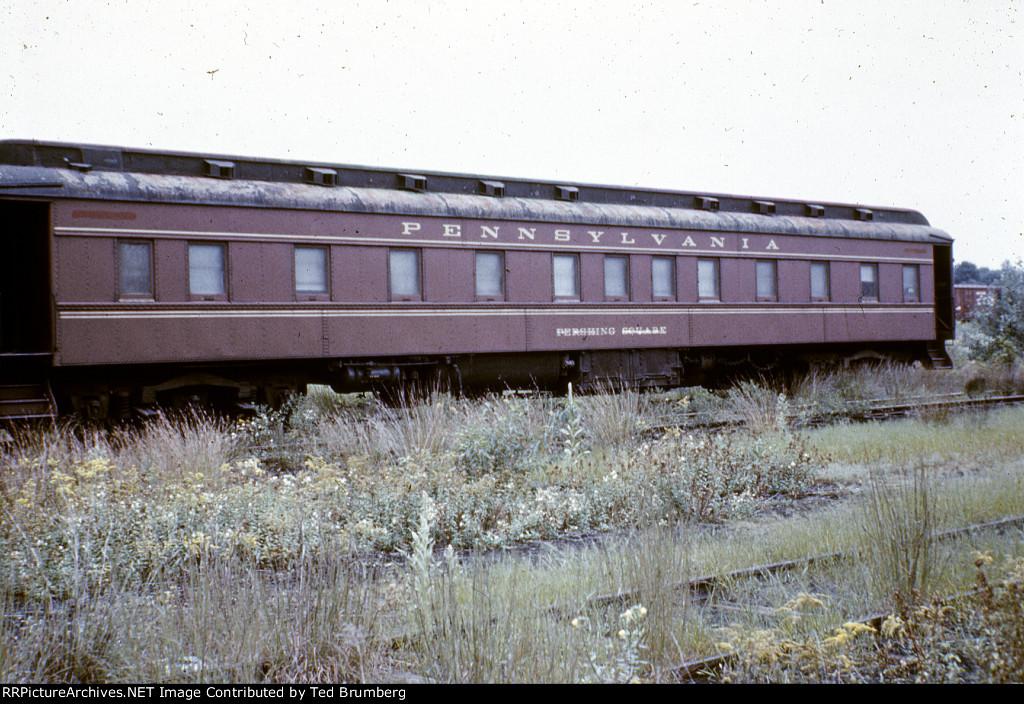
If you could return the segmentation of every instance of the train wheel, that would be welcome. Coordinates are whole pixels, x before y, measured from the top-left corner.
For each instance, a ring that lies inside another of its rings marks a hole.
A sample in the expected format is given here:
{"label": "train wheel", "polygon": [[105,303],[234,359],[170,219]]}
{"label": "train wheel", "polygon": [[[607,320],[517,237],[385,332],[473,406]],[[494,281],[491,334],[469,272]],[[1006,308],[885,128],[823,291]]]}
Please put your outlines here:
{"label": "train wheel", "polygon": [[282,407],[299,394],[305,392],[305,386],[301,390],[296,386],[288,384],[277,384],[266,386],[260,389],[258,396],[261,398],[262,402],[271,407],[277,409]]}

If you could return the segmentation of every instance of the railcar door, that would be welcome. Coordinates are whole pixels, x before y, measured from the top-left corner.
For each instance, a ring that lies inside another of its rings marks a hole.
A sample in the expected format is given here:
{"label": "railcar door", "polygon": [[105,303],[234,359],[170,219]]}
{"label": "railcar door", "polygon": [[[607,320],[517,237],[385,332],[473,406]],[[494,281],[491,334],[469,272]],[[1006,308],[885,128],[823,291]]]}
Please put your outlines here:
{"label": "railcar door", "polygon": [[50,220],[48,203],[9,201],[0,200],[0,369],[11,366],[14,357],[37,356],[45,357],[52,353],[53,341],[51,313]]}
{"label": "railcar door", "polygon": [[953,339],[955,334],[954,329],[955,322],[953,297],[952,264],[952,248],[948,246],[936,246],[934,248],[934,278],[936,321],[936,339],[941,340]]}

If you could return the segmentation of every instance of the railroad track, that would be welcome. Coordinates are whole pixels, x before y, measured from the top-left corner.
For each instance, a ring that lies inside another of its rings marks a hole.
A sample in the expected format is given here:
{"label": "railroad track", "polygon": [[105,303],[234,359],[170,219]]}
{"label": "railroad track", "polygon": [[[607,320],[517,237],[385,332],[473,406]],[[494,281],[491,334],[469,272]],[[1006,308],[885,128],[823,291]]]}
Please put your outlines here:
{"label": "railroad track", "polygon": [[[671,587],[693,603],[701,606],[711,613],[732,614],[739,612],[756,613],[765,609],[755,605],[720,600],[720,596],[732,592],[727,586],[744,581],[762,581],[779,578],[787,573],[808,571],[813,568],[853,559],[855,554],[836,551],[793,560],[764,564],[714,575],[705,575],[681,581]],[[705,679],[739,655],[735,652],[719,653],[661,670],[662,674],[678,681],[693,681]],[[1017,516],[997,521],[987,522],[935,533],[932,537],[935,542],[951,541],[978,532],[1002,532],[1008,529],[1024,526],[1024,516]],[[582,609],[609,608],[638,602],[643,596],[642,589],[631,589],[594,596],[585,602]],[[870,626],[877,631],[887,614],[870,614],[854,621]],[[580,609],[580,605],[551,605],[545,609],[553,615],[564,616]]]}
{"label": "railroad track", "polygon": [[[878,399],[859,402],[847,411],[816,412],[813,406],[807,405],[796,406],[786,415],[790,425],[797,428],[820,427],[839,422],[864,422],[886,420],[914,416],[932,416],[942,413],[955,413],[1024,404],[1024,395],[971,398],[961,394],[944,394],[931,396],[911,397],[902,400]],[[654,426],[648,432],[655,433],[677,428],[708,429],[738,428],[746,426],[746,421],[738,414],[720,414],[724,416],[708,420],[707,413],[692,412],[681,415],[678,422]]]}
{"label": "railroad track", "polygon": [[903,417],[919,414],[924,415],[938,411],[962,411],[986,409],[997,407],[1020,405],[1024,402],[1024,395],[972,398],[924,400],[873,407],[856,418],[862,420],[882,420],[892,418]]}
{"label": "railroad track", "polygon": [[[751,582],[761,584],[770,580],[780,583],[790,574],[801,574],[856,558],[856,553],[836,551],[797,559],[764,564],[717,574],[709,574],[683,580],[668,586],[668,591],[676,591],[681,599],[688,599],[690,604],[702,608],[705,614],[720,618],[723,625],[729,623],[738,612],[774,618],[778,610],[766,606],[735,600],[736,586]],[[619,610],[642,602],[645,595],[642,589],[628,589],[593,596],[583,602],[549,605],[540,609],[545,615],[566,623],[582,614],[604,610],[612,621]],[[718,653],[659,669],[660,675],[670,680],[684,682],[707,680],[742,653],[733,651]],[[951,541],[975,533],[1003,531],[1024,526],[1024,515],[935,533],[932,537],[935,542]],[[409,631],[394,635],[390,640],[394,649],[405,647],[423,637],[423,633]],[[852,621],[872,626],[877,632],[888,614],[874,613]]]}
{"label": "railroad track", "polygon": [[[967,398],[962,394],[945,394],[932,396],[912,397],[896,402],[886,399],[862,402],[866,407],[853,409],[848,412],[833,412],[822,414],[812,414],[810,406],[797,406],[788,416],[791,427],[798,428],[820,427],[839,422],[863,422],[887,420],[916,415],[928,416],[943,413],[953,413],[1024,404],[1024,395],[975,398]],[[649,426],[643,433],[650,437],[675,429],[711,430],[745,427],[745,421],[737,415],[708,419],[705,413],[692,412],[680,415],[677,421]],[[248,445],[249,449],[256,452],[272,453],[278,456],[301,448],[300,442],[279,442],[272,445],[262,444]]]}

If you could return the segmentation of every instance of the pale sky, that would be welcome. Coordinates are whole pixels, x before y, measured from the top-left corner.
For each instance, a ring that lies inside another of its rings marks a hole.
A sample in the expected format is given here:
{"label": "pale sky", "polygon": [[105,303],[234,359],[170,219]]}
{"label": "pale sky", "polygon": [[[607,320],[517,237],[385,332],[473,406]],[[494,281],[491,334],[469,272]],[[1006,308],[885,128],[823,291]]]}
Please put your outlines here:
{"label": "pale sky", "polygon": [[660,2],[529,0],[404,0],[355,2],[50,0],[0,0],[0,139],[39,139],[477,174],[915,208],[955,238],[954,257],[993,267],[1024,256],[1024,21],[1015,0],[815,0]]}

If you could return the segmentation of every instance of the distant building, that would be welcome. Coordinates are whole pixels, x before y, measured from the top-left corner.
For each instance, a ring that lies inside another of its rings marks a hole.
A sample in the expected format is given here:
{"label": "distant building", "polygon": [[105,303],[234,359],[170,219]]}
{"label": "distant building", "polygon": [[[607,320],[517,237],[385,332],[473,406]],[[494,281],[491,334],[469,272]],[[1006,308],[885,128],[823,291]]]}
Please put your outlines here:
{"label": "distant building", "polygon": [[1001,287],[996,285],[959,283],[954,285],[955,317],[957,321],[967,321],[972,320],[980,309],[995,302],[1000,297]]}

